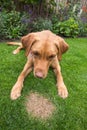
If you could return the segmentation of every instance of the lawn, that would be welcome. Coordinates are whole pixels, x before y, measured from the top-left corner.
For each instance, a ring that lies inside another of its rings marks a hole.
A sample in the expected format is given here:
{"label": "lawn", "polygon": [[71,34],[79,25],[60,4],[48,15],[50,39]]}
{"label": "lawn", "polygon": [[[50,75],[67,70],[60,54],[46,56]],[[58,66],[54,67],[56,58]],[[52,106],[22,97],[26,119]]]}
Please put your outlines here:
{"label": "lawn", "polygon": [[[26,60],[24,53],[24,51],[22,51],[18,54],[13,56],[12,51],[17,47],[13,46],[8,46],[4,43],[6,42],[0,43],[0,130],[87,130],[87,38],[77,38],[73,39],[66,39],[66,41],[69,45],[70,46],[69,51],[65,54],[63,56],[61,63],[62,73],[64,80],[69,92],[69,96],[67,99],[63,99],[58,96],[57,91],[56,85],[56,80],[54,74],[50,68],[47,78],[43,80],[38,79],[34,77],[32,72],[25,80],[24,85],[24,87],[22,92],[22,96],[18,99],[14,101],[13,102],[10,98],[10,92],[12,87],[16,81],[18,76],[23,68],[24,64],[25,64]],[[40,120],[42,119],[35,118],[27,113],[25,106],[26,97],[31,91],[40,93],[50,100],[56,107],[56,109],[51,118],[46,120]]]}

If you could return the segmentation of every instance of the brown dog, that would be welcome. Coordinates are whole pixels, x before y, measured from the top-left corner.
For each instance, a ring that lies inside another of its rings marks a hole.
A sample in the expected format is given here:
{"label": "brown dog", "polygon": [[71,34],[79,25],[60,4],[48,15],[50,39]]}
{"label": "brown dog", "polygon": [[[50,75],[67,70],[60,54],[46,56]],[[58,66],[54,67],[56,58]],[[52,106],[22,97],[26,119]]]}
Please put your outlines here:
{"label": "brown dog", "polygon": [[68,96],[68,92],[66,87],[63,81],[63,77],[62,76],[60,67],[59,62],[61,60],[62,56],[63,53],[66,52],[69,46],[68,45],[62,38],[52,33],[51,31],[50,31],[47,30],[39,32],[31,33],[21,38],[22,45],[21,43],[17,43],[11,42],[7,44],[11,44],[18,45],[20,46],[12,53],[16,54],[23,48],[25,48],[26,52],[27,59],[27,63],[25,65],[23,70],[19,76],[17,80],[17,81],[13,87],[11,91],[11,99],[15,100],[16,99],[21,95],[21,91],[23,86],[23,82],[25,78],[32,70],[32,68],[34,72],[34,76],[40,78],[45,78],[47,75],[48,70],[50,66],[53,68],[56,75],[57,81],[58,94],[63,98],[66,98]]}

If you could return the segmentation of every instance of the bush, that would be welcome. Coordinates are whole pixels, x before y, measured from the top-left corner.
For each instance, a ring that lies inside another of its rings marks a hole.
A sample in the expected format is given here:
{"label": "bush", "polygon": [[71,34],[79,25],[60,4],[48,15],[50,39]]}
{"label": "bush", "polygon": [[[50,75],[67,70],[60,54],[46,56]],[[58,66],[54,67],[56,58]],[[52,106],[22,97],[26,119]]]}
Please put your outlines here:
{"label": "bush", "polygon": [[87,23],[84,23],[80,22],[79,25],[79,36],[83,37],[87,37]]}
{"label": "bush", "polygon": [[84,23],[82,21],[78,19],[79,20],[76,20],[72,17],[67,20],[61,21],[59,19],[57,15],[56,15],[52,17],[50,18],[52,19],[42,18],[40,17],[35,19],[35,18],[29,16],[29,14],[23,13],[22,14],[19,12],[12,10],[14,11],[9,12],[3,11],[5,12],[0,12],[0,39],[16,39],[21,37],[22,36],[27,34],[28,33],[33,31],[33,32],[45,30],[50,30],[54,32],[56,34],[58,34],[62,36],[69,37],[83,36],[87,36],[87,23],[82,24]]}
{"label": "bush", "polygon": [[12,12],[7,13],[9,12],[1,12],[0,14],[1,18],[0,16],[0,21],[1,25],[0,26],[1,27],[0,34],[1,39],[3,35],[3,38],[9,39],[8,38],[10,39],[21,38],[19,37],[27,33],[28,29],[28,22],[23,22],[23,17],[24,19],[25,14],[21,15],[21,13],[16,11],[10,11]]}
{"label": "bush", "polygon": [[4,13],[0,13],[0,39],[2,39],[5,35],[6,32],[5,25]]}
{"label": "bush", "polygon": [[74,37],[78,36],[79,32],[79,27],[78,22],[75,21],[74,18],[70,18],[67,20],[62,22],[56,23],[53,25],[53,32],[57,34],[59,34],[63,36],[70,37]]}
{"label": "bush", "polygon": [[52,24],[51,20],[42,18],[40,18],[36,19],[34,22],[33,20],[32,27],[32,31],[36,31],[47,30],[52,30]]}
{"label": "bush", "polygon": [[55,34],[59,34],[59,33],[58,29],[60,20],[59,20],[57,16],[52,16],[51,21],[52,19],[52,30]]}

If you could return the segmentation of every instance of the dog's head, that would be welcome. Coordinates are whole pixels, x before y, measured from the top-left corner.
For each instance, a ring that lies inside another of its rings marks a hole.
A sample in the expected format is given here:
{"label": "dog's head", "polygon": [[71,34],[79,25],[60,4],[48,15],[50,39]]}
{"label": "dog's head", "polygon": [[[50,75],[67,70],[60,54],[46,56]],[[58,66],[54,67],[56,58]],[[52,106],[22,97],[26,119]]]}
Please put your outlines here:
{"label": "dog's head", "polygon": [[37,77],[41,78],[45,78],[46,76],[50,65],[58,59],[59,60],[61,60],[62,54],[67,51],[68,47],[67,43],[61,38],[62,37],[57,36],[51,32],[49,31],[41,31],[43,32],[31,33],[23,37],[22,38],[22,43],[24,47],[26,50],[26,56],[32,56],[33,63],[34,69],[34,75]]}

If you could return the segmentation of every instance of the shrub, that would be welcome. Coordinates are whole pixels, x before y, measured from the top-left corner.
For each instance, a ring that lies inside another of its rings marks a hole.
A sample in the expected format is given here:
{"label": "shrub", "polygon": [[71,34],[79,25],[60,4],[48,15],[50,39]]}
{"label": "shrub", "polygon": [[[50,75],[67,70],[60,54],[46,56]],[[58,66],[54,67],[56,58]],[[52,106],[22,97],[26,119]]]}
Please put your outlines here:
{"label": "shrub", "polygon": [[10,11],[12,12],[7,13],[9,12],[1,12],[0,15],[1,17],[0,18],[1,26],[0,24],[1,28],[0,33],[1,31],[0,36],[1,38],[3,35],[3,38],[7,38],[12,39],[18,38],[23,35],[27,33],[28,29],[28,22],[24,21],[26,22],[23,22],[23,17],[24,19],[25,14],[21,15],[21,13],[16,11]]}
{"label": "shrub", "polygon": [[52,30],[52,24],[51,20],[42,18],[41,17],[39,18],[34,21],[33,22],[32,26],[33,25],[32,27],[32,31],[36,31],[47,30]]}
{"label": "shrub", "polygon": [[87,37],[87,23],[84,23],[80,22],[79,25],[79,36],[83,37]]}
{"label": "shrub", "polygon": [[57,16],[53,16],[51,19],[52,21],[52,30],[55,34],[59,34],[58,28],[59,26],[59,22],[60,22]]}
{"label": "shrub", "polygon": [[60,21],[57,15],[54,16],[54,14],[51,18],[52,24],[52,31],[56,34],[58,34],[58,25]]}
{"label": "shrub", "polygon": [[85,36],[83,37],[87,36],[87,11],[86,13],[84,9],[83,11],[80,18],[78,19],[80,32],[79,35],[80,36]]}
{"label": "shrub", "polygon": [[5,35],[6,32],[5,25],[4,13],[0,13],[0,39],[2,39]]}
{"label": "shrub", "polygon": [[78,36],[79,32],[79,27],[78,22],[75,21],[74,18],[70,18],[67,20],[62,22],[56,23],[53,25],[53,32],[57,34],[58,34],[68,37],[74,37]]}

